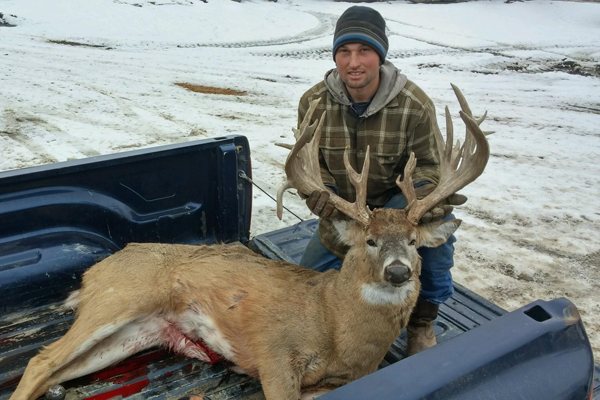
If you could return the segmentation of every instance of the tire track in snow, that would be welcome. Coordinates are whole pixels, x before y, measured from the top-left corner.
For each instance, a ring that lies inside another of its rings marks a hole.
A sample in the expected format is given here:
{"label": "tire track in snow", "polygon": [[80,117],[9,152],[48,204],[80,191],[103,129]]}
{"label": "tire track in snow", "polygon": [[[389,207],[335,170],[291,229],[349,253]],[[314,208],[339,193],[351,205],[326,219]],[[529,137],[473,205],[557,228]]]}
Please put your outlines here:
{"label": "tire track in snow", "polygon": [[[256,56],[273,57],[293,59],[312,60],[328,60],[332,59],[332,49],[329,47],[292,51],[251,53]],[[419,50],[421,51],[408,50],[404,51],[400,50],[390,51],[387,56],[388,59],[397,59],[424,56],[433,56],[441,54],[445,54],[446,55],[454,53],[458,54],[464,52],[460,50],[450,50],[443,49],[439,50]]]}
{"label": "tire track in snow", "polygon": [[[41,163],[51,163],[56,162],[59,160],[45,150],[45,149],[37,140],[33,140],[30,136],[30,129],[23,125],[23,121],[29,121],[37,117],[20,117],[18,112],[10,108],[5,108],[3,113],[4,127],[0,132],[1,135],[13,142],[19,147],[24,149],[28,152],[32,153],[34,157],[39,159]],[[15,164],[15,168],[22,167]],[[28,166],[33,162],[29,161]]]}
{"label": "tire track in snow", "polygon": [[178,45],[175,47],[182,48],[211,47],[216,48],[245,48],[260,47],[275,46],[301,43],[310,41],[331,35],[333,35],[335,24],[338,16],[316,12],[306,11],[306,13],[310,14],[318,19],[318,23],[316,27],[292,36],[279,38],[270,40],[265,40],[245,42],[215,43],[204,43],[184,45]]}
{"label": "tire track in snow", "polygon": [[83,140],[73,136],[62,130],[57,126],[38,116],[23,110],[18,110],[13,108],[5,110],[4,117],[7,126],[6,133],[8,137],[20,144],[29,150],[34,150],[34,152],[50,162],[55,162],[59,159],[54,156],[49,148],[48,143],[54,142],[58,143],[71,145],[81,156],[90,157],[100,155],[96,150],[90,148]]}
{"label": "tire track in snow", "polygon": [[[544,52],[559,57],[578,61],[582,63],[594,64],[599,60],[593,61],[588,57],[578,57],[570,54],[566,54],[564,50],[567,49],[564,45],[546,46],[530,46],[522,44],[513,44],[486,39],[484,39],[492,45],[470,47],[464,46],[450,45],[441,41],[425,39],[417,35],[404,34],[396,31],[390,30],[389,35],[395,35],[445,49],[475,54],[490,54],[501,57],[518,60],[525,60],[525,58],[510,54],[509,52],[519,51]],[[471,36],[450,32],[440,32],[431,28],[427,28],[395,19],[389,19],[387,20],[398,24],[431,32],[452,34],[450,35],[471,39],[478,39]],[[534,64],[542,70],[546,63],[556,62],[559,60],[553,60],[549,58],[546,60],[527,60],[530,64]],[[590,45],[575,45],[567,47],[569,49],[589,49]],[[586,67],[593,71],[594,65],[587,65]],[[600,70],[600,64],[595,68]],[[563,51],[558,50],[563,49]]]}

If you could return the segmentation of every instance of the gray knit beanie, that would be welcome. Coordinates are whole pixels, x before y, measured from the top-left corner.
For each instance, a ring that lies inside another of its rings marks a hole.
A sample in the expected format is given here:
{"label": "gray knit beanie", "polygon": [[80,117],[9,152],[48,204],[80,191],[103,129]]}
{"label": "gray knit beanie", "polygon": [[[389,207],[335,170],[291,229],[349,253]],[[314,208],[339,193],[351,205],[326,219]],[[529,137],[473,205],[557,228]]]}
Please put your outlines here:
{"label": "gray knit beanie", "polygon": [[384,62],[388,49],[388,40],[385,31],[385,21],[379,12],[371,8],[362,6],[352,6],[345,11],[340,17],[337,22],[335,30],[333,48],[333,57],[335,61],[335,55],[338,49],[345,44],[352,43],[359,43],[364,44],[374,49],[378,54],[382,63]]}

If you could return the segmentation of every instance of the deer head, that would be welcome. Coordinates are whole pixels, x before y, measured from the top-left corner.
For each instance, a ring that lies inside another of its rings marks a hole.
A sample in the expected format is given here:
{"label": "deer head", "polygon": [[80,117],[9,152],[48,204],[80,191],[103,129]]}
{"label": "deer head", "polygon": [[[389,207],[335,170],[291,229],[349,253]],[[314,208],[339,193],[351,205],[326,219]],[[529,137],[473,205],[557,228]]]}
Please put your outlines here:
{"label": "deer head", "polygon": [[[348,217],[334,222],[341,239],[351,247],[344,261],[343,270],[361,268],[364,282],[381,287],[400,287],[410,281],[417,281],[420,274],[420,258],[417,252],[418,247],[437,247],[446,241],[460,225],[461,221],[456,219],[419,225],[419,218],[438,203],[475,180],[483,172],[489,157],[489,146],[485,135],[479,126],[487,115],[475,120],[464,97],[458,88],[452,85],[462,109],[460,115],[466,125],[466,139],[462,147],[459,142],[453,147],[453,127],[449,111],[446,106],[447,138],[445,143],[436,121],[434,106],[428,107],[438,147],[440,163],[440,180],[435,190],[423,199],[417,200],[411,176],[416,166],[415,155],[411,155],[402,175],[398,177],[397,184],[407,199],[408,205],[404,210],[385,209],[369,210],[366,201],[366,193],[369,165],[369,147],[367,149],[361,173],[357,173],[349,163],[347,148],[344,156],[344,161],[350,180],[356,191],[356,201],[351,203],[332,193],[329,200]],[[303,193],[310,193],[315,190],[327,190],[321,179],[318,156],[321,131],[326,111],[319,120],[310,124],[319,99],[312,102],[307,113],[298,130],[294,130],[296,141],[285,163],[285,168],[287,179],[278,192],[278,215],[281,219],[282,193],[289,188],[294,188]]]}

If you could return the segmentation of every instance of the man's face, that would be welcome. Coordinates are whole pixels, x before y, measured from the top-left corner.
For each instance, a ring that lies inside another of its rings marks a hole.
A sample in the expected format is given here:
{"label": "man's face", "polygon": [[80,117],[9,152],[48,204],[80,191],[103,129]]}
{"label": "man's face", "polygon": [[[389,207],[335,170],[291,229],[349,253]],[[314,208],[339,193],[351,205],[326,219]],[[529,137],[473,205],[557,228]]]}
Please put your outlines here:
{"label": "man's face", "polygon": [[338,49],[335,55],[335,60],[338,72],[342,80],[349,89],[359,89],[366,88],[370,85],[378,85],[380,61],[378,53],[370,47],[359,43],[351,43],[342,46]]}

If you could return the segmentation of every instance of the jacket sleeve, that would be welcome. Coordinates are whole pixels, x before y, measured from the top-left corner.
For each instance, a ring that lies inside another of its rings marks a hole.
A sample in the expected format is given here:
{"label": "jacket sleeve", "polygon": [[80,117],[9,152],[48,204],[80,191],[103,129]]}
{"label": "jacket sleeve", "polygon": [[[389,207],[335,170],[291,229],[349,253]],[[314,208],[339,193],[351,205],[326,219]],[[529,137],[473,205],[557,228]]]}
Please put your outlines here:
{"label": "jacket sleeve", "polygon": [[[319,149],[319,160],[321,175],[324,184],[337,194],[337,185],[333,177],[327,168],[322,152]],[[302,122],[309,108],[309,97],[306,93],[301,99],[299,103],[298,110],[298,119],[297,128],[300,129],[300,125]]]}
{"label": "jacket sleeve", "polygon": [[408,134],[407,153],[408,157],[412,151],[417,159],[417,164],[412,177],[414,185],[424,181],[430,182],[436,184],[439,182],[439,162],[436,143],[432,125],[438,123],[431,120],[436,117],[434,105],[429,101],[424,107],[423,112],[412,132]]}

